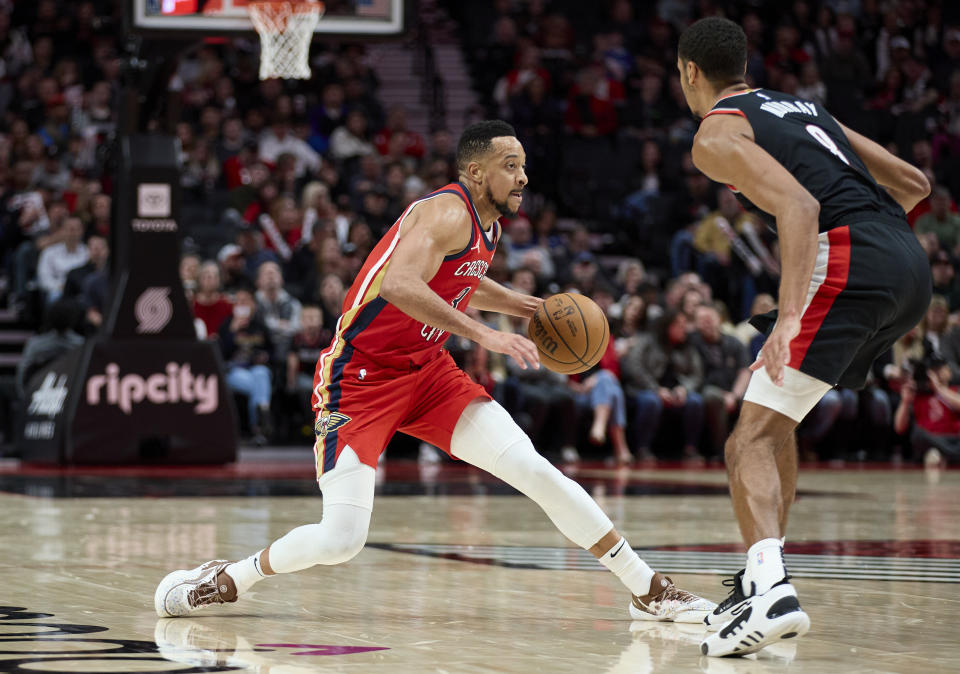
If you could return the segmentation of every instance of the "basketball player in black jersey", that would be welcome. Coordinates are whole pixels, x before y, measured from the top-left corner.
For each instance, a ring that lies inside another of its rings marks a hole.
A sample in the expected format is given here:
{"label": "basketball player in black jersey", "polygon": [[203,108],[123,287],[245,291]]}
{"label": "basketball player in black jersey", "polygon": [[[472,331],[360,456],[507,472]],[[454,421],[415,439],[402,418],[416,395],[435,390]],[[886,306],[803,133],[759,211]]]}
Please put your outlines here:
{"label": "basketball player in black jersey", "polygon": [[733,505],[748,552],[746,568],[735,577],[731,594],[705,621],[712,633],[700,646],[710,657],[751,653],[779,640],[803,635],[810,627],[783,564],[782,549],[788,512],[795,493],[797,464],[794,428],[833,385],[861,388],[874,359],[920,321],[930,301],[931,281],[928,260],[906,222],[905,214],[929,193],[929,183],[920,171],[885,151],[881,146],[839,124],[821,105],[771,90],[749,88],[745,82],[746,38],[738,24],[713,16],[693,23],[679,38],[678,65],[685,97],[693,113],[702,119],[692,150],[693,163],[708,177],[731,187],[745,207],[773,215],[779,239],[782,270],[778,311],[753,322],[769,333],[753,371],[739,420],[725,447]]}

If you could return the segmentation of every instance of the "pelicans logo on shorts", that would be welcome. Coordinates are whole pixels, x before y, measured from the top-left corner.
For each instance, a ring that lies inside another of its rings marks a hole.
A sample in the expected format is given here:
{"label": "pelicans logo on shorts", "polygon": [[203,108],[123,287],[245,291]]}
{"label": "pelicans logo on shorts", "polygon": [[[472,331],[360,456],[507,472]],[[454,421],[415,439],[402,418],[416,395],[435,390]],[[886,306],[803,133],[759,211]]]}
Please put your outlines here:
{"label": "pelicans logo on shorts", "polygon": [[321,438],[325,438],[329,432],[335,431],[350,421],[351,417],[338,412],[333,412],[320,418],[315,425],[315,432]]}

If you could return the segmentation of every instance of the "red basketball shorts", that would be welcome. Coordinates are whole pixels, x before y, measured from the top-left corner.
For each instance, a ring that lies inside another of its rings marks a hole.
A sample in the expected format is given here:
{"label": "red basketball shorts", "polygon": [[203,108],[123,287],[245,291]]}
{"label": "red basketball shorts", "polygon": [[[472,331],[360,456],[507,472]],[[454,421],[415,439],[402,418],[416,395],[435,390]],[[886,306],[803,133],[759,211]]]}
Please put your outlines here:
{"label": "red basketball shorts", "polygon": [[447,351],[417,370],[400,370],[379,365],[347,345],[338,356],[321,358],[314,382],[313,407],[316,411],[315,450],[318,477],[333,469],[343,448],[349,445],[364,464],[375,468],[380,455],[395,432],[400,431],[439,447],[449,454],[452,433],[465,407],[474,399],[491,397],[458,366]]}

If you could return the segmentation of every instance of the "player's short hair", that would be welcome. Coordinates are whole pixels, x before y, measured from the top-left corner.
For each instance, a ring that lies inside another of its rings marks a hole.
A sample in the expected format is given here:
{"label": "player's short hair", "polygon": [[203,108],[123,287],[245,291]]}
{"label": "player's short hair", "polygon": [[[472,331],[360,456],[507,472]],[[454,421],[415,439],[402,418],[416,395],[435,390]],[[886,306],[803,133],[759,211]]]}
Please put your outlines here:
{"label": "player's short hair", "polygon": [[706,17],[695,22],[682,33],[679,40],[678,53],[683,62],[695,62],[710,82],[725,84],[743,80],[747,58],[747,38],[741,27],[731,20],[719,17]]}
{"label": "player's short hair", "polygon": [[487,153],[492,149],[492,139],[499,137],[516,137],[516,132],[510,124],[500,120],[485,120],[471,125],[464,130],[459,139],[456,156],[456,165],[458,172],[464,172],[470,162]]}

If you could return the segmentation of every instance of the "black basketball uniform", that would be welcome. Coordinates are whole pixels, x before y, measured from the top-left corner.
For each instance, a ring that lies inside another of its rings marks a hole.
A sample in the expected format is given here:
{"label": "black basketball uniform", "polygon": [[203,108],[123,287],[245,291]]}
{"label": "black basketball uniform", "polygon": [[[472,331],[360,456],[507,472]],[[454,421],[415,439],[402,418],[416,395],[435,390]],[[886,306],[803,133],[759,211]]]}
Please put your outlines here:
{"label": "black basketball uniform", "polygon": [[[930,262],[907,223],[903,208],[875,181],[835,120],[821,105],[775,91],[756,89],[733,93],[719,100],[707,115],[733,114],[745,117],[752,127],[756,143],[787,169],[820,204],[818,256],[802,316],[800,333],[791,344],[789,366],[827,383],[861,389],[875,359],[922,320],[931,298]],[[757,329],[768,333],[777,317],[775,312],[750,319]],[[729,186],[747,209],[760,210],[737,191],[735,186]]]}

